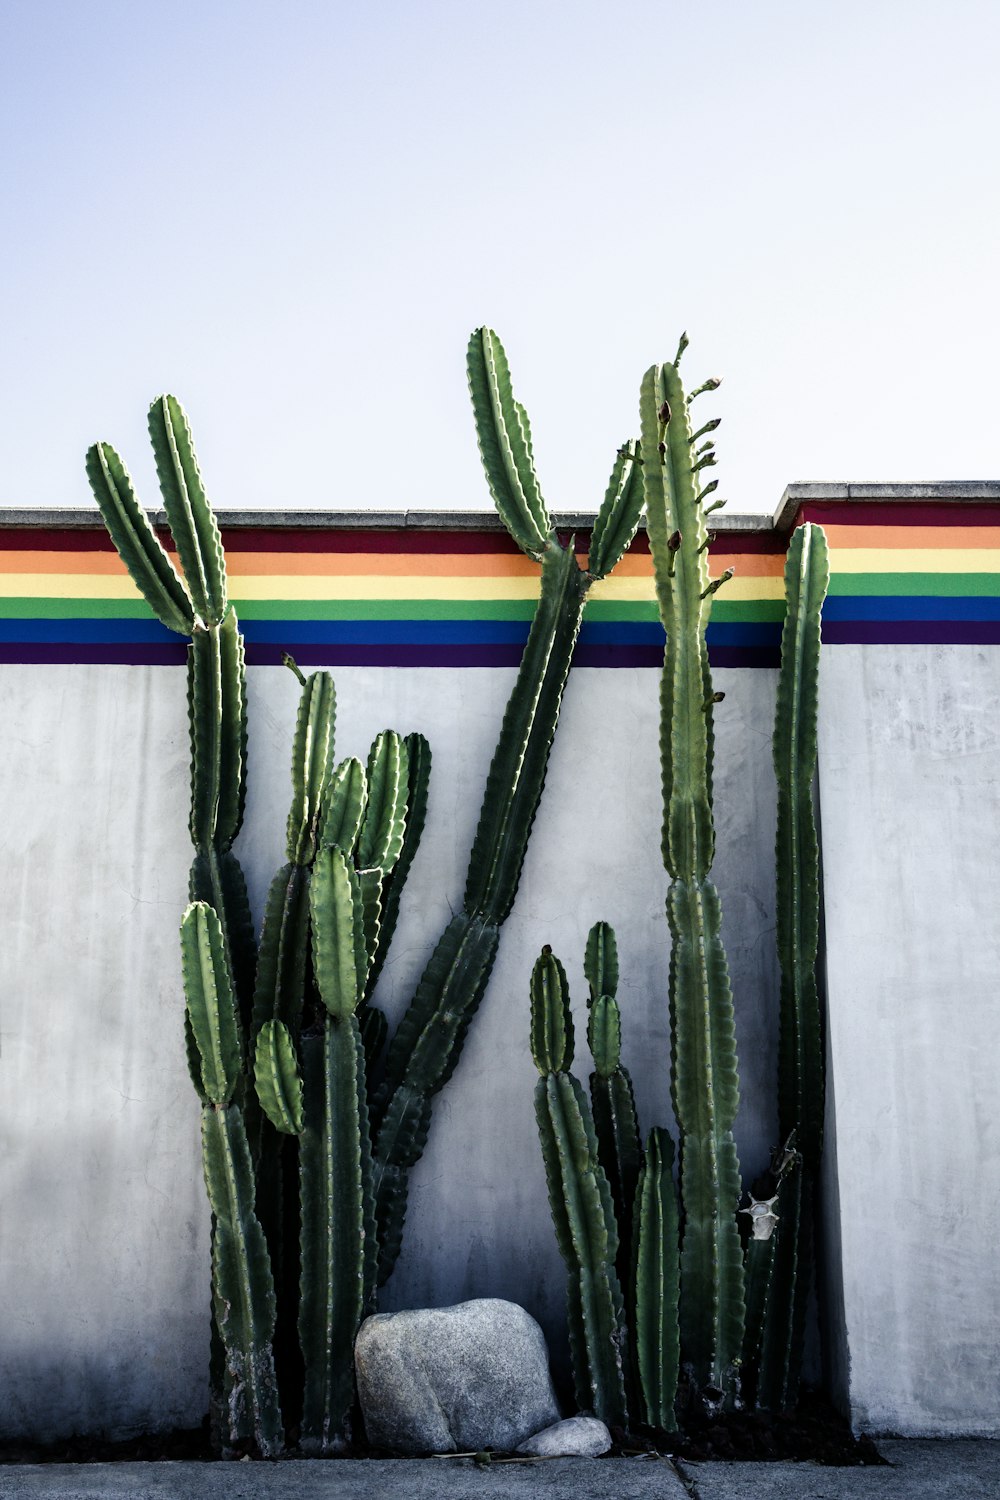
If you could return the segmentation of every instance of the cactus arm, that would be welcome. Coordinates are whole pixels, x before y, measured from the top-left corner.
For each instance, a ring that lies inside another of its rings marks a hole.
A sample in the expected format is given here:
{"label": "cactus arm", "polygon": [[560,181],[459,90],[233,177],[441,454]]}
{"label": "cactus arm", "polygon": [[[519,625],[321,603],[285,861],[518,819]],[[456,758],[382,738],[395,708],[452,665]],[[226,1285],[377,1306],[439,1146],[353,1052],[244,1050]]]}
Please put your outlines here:
{"label": "cactus arm", "polygon": [[345,850],[353,850],[360,830],[367,799],[367,781],[364,767],[356,757],[350,757],[338,765],[330,776],[324,796],[320,825],[320,842],[323,847],[338,847]]}
{"label": "cactus arm", "polygon": [[153,402],[149,411],[148,424],[165,511],[195,608],[206,625],[221,623],[227,608],[226,575],[220,534],[203,486],[188,422],[179,402],[173,396],[165,395]]}
{"label": "cactus arm", "polygon": [[221,924],[215,911],[205,903],[198,902],[188,905],[181,922],[182,971],[190,1026],[200,1054],[204,1092],[212,1103],[225,1106],[231,1099],[241,1075],[242,1052],[232,986],[228,971]]}
{"label": "cactus arm", "polygon": [[667,1131],[657,1128],[650,1132],[645,1161],[636,1191],[634,1234],[635,1253],[633,1330],[642,1407],[642,1420],[649,1426],[668,1433],[677,1430],[674,1408],[678,1381],[680,1348],[678,1317],[679,1283],[678,1248],[679,1230],[678,1209],[672,1173],[674,1145]]}
{"label": "cactus arm", "polygon": [[605,922],[598,922],[590,929],[585,950],[584,973],[588,983],[591,1004],[602,996],[613,998],[617,992],[619,969],[616,937],[613,929]]}
{"label": "cactus arm", "polygon": [[229,1378],[229,1414],[230,1442],[238,1443],[253,1439],[262,1457],[275,1457],[283,1447],[283,1428],[271,1347],[275,1324],[275,1299],[266,1243],[254,1210],[253,1171],[241,1113],[235,1105],[220,1109],[205,1107],[202,1114],[203,1163],[208,1194],[214,1217],[213,1248],[213,1302],[217,1324],[225,1347]]}
{"label": "cactus arm", "polygon": [[365,1309],[369,1274],[365,1267],[371,1217],[363,1054],[356,1019],[352,1014],[344,1019],[327,1019],[321,1036],[306,1038],[303,1045],[306,1075],[306,1125],[300,1147],[302,1268],[299,1332],[306,1367],[301,1444],[306,1452],[331,1453],[343,1448],[353,1396],[353,1343]]}
{"label": "cactus arm", "polygon": [[600,579],[612,571],[631,544],[637,531],[644,501],[642,480],[635,441],[629,441],[618,453],[604,500],[596,518],[592,533],[588,559],[588,571],[593,578]]}
{"label": "cactus arm", "polygon": [[[690,465],[690,425],[685,396],[675,367],[653,367],[644,378],[640,401],[643,465],[648,533],[661,618],[667,637],[663,692],[662,743],[665,806],[664,861],[670,876],[704,877],[714,858],[714,831],[711,808],[712,706],[707,700],[708,663],[705,633],[712,596],[703,596],[709,584],[706,523]],[[665,401],[670,408],[670,420],[664,425],[659,416]],[[670,540],[679,533],[680,545],[672,550]],[[661,442],[666,450],[656,463]]]}
{"label": "cactus arm", "polygon": [[194,607],[189,593],[135,495],[127,469],[111,444],[97,443],[88,450],[86,461],[87,475],[107,530],[135,585],[162,624],[180,634],[190,634],[195,624]]}
{"label": "cactus arm", "polygon": [[364,942],[362,898],[358,876],[340,849],[324,847],[317,856],[310,888],[314,973],[323,1003],[332,1016],[342,1019],[354,1014],[362,994],[367,967]]}
{"label": "cactus arm", "polygon": [[370,1087],[375,1068],[383,1052],[388,1034],[388,1021],[383,1011],[367,1002],[359,1007],[357,1014],[366,1061],[366,1077]]}
{"label": "cactus arm", "polygon": [[744,1313],[742,1255],[735,1213],[741,1190],[739,1163],[731,1131],[739,1099],[732,1001],[721,935],[721,906],[713,884],[706,881],[693,886],[675,880],[667,898],[672,939],[671,968],[673,1006],[675,1111],[682,1134],[682,1194],[686,1216],[681,1261],[681,1324],[684,1347],[700,1385],[729,1392],[733,1370],[742,1348]]}
{"label": "cactus arm", "polygon": [[[542,560],[540,597],[490,769],[469,866],[462,911],[442,935],[388,1051],[384,1078],[373,1110],[376,1197],[381,1235],[380,1278],[390,1274],[401,1238],[408,1166],[418,1158],[426,1138],[432,1098],[454,1071],[470,1023],[482,999],[496,953],[499,931],[513,904],[532,827],[544,786],[545,774],[591,577],[577,565],[573,545],[563,549],[555,538],[534,479],[530,436],[525,415],[512,396],[505,356],[494,334],[478,329],[469,346],[470,385],[484,467],[500,514],[522,548]],[[614,503],[622,502],[616,486]]]}
{"label": "cactus arm", "polygon": [[408,784],[408,754],[405,742],[395,731],[387,730],[379,734],[371,747],[367,770],[368,797],[357,843],[357,860],[359,868],[380,870],[386,872],[392,869],[400,855],[405,833]]}
{"label": "cactus arm", "polygon": [[[430,747],[424,735],[413,733],[406,737],[408,779],[405,830],[399,856],[392,870],[386,875],[381,892],[381,916],[377,947],[370,961],[366,995],[371,995],[379,977],[396,927],[403,891],[425,827],[431,763]],[[362,1024],[366,1055],[371,1058],[369,1038]],[[383,1034],[375,1055],[380,1055],[385,1038]]]}
{"label": "cactus arm", "polygon": [[336,698],[333,680],[327,672],[316,672],[307,678],[300,698],[292,754],[292,799],[287,826],[287,858],[294,864],[309,866],[314,858],[318,825],[326,787],[330,775],[335,733]]}
{"label": "cactus arm", "polygon": [[230,611],[222,625],[210,630],[195,629],[189,648],[189,722],[191,741],[191,800],[190,830],[193,844],[202,851],[213,844],[228,850],[242,824],[245,790],[246,738],[245,665],[243,644],[234,613]]}
{"label": "cactus arm", "polygon": [[482,912],[500,924],[506,919],[514,900],[533,822],[544,786],[545,773],[573,651],[579,631],[588,583],[577,565],[571,548],[547,551],[542,567],[541,594],[516,682],[505,713],[495,756],[492,762],[469,867],[464,903],[466,911]]}
{"label": "cactus arm", "polygon": [[245,1024],[249,1020],[253,995],[256,954],[253,925],[245,879],[239,862],[231,850],[218,851],[214,846],[205,851],[196,853],[189,875],[189,899],[205,901],[219,914],[222,923],[226,949],[235,986],[241,1018]]}
{"label": "cactus arm", "polygon": [[363,937],[365,953],[364,987],[367,988],[370,965],[379,945],[381,930],[381,894],[383,882],[383,871],[378,868],[358,870],[357,874],[361,904]]}
{"label": "cactus arm", "polygon": [[586,1366],[574,1370],[582,1405],[609,1425],[627,1425],[622,1354],[622,1298],[614,1266],[618,1246],[610,1193],[597,1159],[596,1144],[584,1093],[572,1075],[560,1072],[543,1075],[536,1086],[536,1113],[556,1235],[573,1289],[577,1330],[583,1333]]}
{"label": "cactus arm", "polygon": [[508,362],[501,342],[493,331],[483,326],[471,335],[467,357],[467,370],[479,448],[490,491],[503,522],[521,550],[539,559],[548,547],[551,523],[534,470],[530,431],[525,411],[514,399]]}
{"label": "cactus arm", "polygon": [[809,1170],[817,1169],[822,1148],[824,1081],[821,1021],[816,977],[819,931],[819,871],[818,842],[812,792],[817,752],[818,677],[822,606],[830,580],[827,541],[820,526],[803,525],[793,533],[786,562],[786,618],[783,631],[773,747],[778,791],[778,820],[776,842],[777,900],[777,943],[781,974],[781,1055],[779,1105],[781,1139],[795,1132],[796,1146]]}
{"label": "cactus arm", "polygon": [[550,949],[545,948],[533,969],[530,982],[531,1048],[533,1059],[542,1074],[566,1071],[572,1062],[574,1049],[574,1030],[570,1008],[567,977],[562,965]]}
{"label": "cactus arm", "polygon": [[280,1020],[268,1020],[258,1034],[255,1051],[254,1074],[257,1095],[264,1110],[271,1122],[280,1133],[299,1136],[303,1129],[303,1090],[294,1045],[290,1031]]}
{"label": "cactus arm", "polygon": [[286,864],[276,874],[269,889],[262,927],[253,1010],[253,1036],[270,1019],[280,1020],[294,1032],[298,1032],[305,993],[307,957],[309,940],[309,894],[310,872],[297,864]]}
{"label": "cactus arm", "polygon": [[426,1142],[433,1097],[445,1084],[455,1068],[470,1020],[483,995],[497,951],[500,929],[482,918],[460,913],[451,921],[434,950],[412,1000],[389,1047],[384,1079],[375,1101],[374,1182],[379,1226],[380,1285],[390,1276],[402,1241],[408,1169],[418,1160]]}
{"label": "cactus arm", "polygon": [[631,1270],[631,1247],[632,1213],[642,1159],[641,1141],[633,1085],[628,1071],[618,1066],[609,1076],[592,1073],[590,1080],[591,1103],[600,1164],[608,1180],[619,1226],[620,1250],[618,1260],[619,1278],[623,1285],[627,1283]]}

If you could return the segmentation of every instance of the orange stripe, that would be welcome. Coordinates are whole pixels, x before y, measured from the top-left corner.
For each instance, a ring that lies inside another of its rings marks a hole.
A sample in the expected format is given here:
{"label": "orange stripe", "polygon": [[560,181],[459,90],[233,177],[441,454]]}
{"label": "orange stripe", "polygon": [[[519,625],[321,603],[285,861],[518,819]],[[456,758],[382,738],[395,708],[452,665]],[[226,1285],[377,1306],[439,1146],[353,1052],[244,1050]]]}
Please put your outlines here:
{"label": "orange stripe", "polygon": [[[232,578],[280,576],[317,577],[387,577],[538,578],[538,563],[519,555],[351,553],[319,554],[240,552],[230,550],[227,555],[227,568]],[[30,574],[121,578],[127,570],[115,553],[84,553],[0,550],[0,575]],[[716,577],[729,565],[742,577],[782,577],[783,559],[779,554],[717,553],[710,557],[710,571]],[[614,569],[616,578],[646,579],[652,577],[652,562],[648,554],[625,556]],[[579,555],[580,566],[586,565],[586,555]]]}
{"label": "orange stripe", "polygon": [[824,525],[831,551],[841,548],[887,549],[921,549],[1000,550],[1000,527],[895,526],[866,525],[862,526]]}

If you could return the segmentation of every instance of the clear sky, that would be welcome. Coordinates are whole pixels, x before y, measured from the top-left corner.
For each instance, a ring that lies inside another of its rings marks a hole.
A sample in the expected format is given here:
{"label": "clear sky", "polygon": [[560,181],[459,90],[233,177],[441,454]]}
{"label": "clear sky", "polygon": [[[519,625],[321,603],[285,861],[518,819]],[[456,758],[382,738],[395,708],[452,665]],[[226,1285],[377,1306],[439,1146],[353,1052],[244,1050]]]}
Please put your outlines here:
{"label": "clear sky", "polygon": [[144,430],[147,403],[166,388],[185,403],[216,507],[485,507],[466,389],[463,358],[470,329],[486,321],[502,335],[532,424],[543,490],[553,508],[588,508],[600,499],[616,445],[635,431],[638,379],[689,330],[688,376],[724,375],[713,411],[721,415],[719,488],[736,509],[772,509],[789,480],[992,478],[1000,475],[1000,244],[1000,0],[658,0],[503,0],[382,0],[379,4],[236,0],[4,0],[0,10],[0,432],[3,455],[0,505],[88,503],[82,454],[96,437],[117,444],[151,506],[157,499]]}

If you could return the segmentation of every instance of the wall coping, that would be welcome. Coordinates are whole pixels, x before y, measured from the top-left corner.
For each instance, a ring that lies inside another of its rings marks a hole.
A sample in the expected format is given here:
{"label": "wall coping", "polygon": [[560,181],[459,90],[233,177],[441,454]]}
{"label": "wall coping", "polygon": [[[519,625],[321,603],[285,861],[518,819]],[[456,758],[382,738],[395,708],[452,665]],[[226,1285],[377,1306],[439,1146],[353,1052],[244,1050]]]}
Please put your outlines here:
{"label": "wall coping", "polygon": [[[787,531],[804,503],[859,503],[1000,503],[1000,481],[967,480],[899,483],[798,482],[787,485],[774,513],[716,513],[711,523],[713,531],[734,533]],[[502,530],[502,523],[494,510],[290,510],[278,508],[215,509],[220,525],[233,529],[259,527],[314,529],[428,530]],[[103,525],[97,507],[0,507],[0,528],[95,528]],[[593,525],[596,511],[556,511],[553,518],[560,529],[588,529]],[[150,512],[155,524],[166,525],[163,510]]]}

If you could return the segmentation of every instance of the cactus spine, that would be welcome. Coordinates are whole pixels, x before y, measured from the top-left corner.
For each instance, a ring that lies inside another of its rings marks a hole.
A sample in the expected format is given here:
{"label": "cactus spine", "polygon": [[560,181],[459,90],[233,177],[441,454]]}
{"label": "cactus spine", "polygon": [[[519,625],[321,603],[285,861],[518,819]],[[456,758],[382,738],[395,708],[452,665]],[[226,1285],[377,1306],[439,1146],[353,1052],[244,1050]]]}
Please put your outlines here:
{"label": "cactus spine", "polygon": [[815,1254],[815,1193],[822,1149],[824,1102],[823,1032],[816,972],[819,936],[819,855],[813,791],[817,751],[818,677],[822,607],[830,579],[826,536],[820,527],[804,524],[793,533],[785,565],[786,616],[783,630],[773,746],[778,795],[776,850],[777,894],[777,943],[781,974],[779,1053],[779,1124],[782,1141],[793,1141],[798,1164],[778,1186],[778,1223],[773,1236],[773,1266],[765,1287],[756,1399],[761,1407],[781,1410],[794,1404],[799,1382],[807,1311]]}
{"label": "cactus spine", "polygon": [[531,1038],[533,1058],[540,1074],[535,1091],[535,1107],[556,1236],[568,1273],[567,1293],[570,1340],[578,1403],[609,1424],[626,1425],[627,1418],[622,1349],[625,1341],[623,1298],[615,1268],[618,1234],[610,1188],[599,1161],[596,1135],[584,1091],[568,1070],[573,1061],[573,1029],[565,970],[548,948],[536,962],[531,979]]}
{"label": "cactus spine", "polygon": [[710,1402],[732,1403],[743,1335],[744,1299],[742,1252],[735,1216],[741,1190],[738,1159],[732,1129],[739,1098],[733,1006],[721,933],[721,904],[709,874],[715,853],[712,805],[713,693],[705,635],[713,595],[720,581],[709,581],[707,528],[698,474],[715,458],[711,451],[695,458],[687,397],[676,366],[687,339],[683,338],[675,363],[652,367],[643,379],[640,404],[643,484],[658,603],[667,639],[661,686],[661,759],[664,797],[663,860],[671,880],[667,906],[672,943],[670,979],[674,1107],[681,1135],[681,1190],[684,1209],[680,1311],[682,1347],[696,1386]]}
{"label": "cactus spine", "polygon": [[535,470],[528,417],[514,396],[505,352],[495,333],[483,327],[473,333],[468,350],[469,383],[483,468],[498,512],[518,547],[541,564],[541,594],[490,770],[470,861],[463,906],[441,935],[388,1051],[383,1081],[374,1101],[375,1184],[380,1242],[379,1283],[390,1276],[401,1245],[409,1171],[426,1144],[434,1098],[456,1067],[467,1031],[484,994],[496,954],[500,930],[512,906],[544,779],[570,665],[590,585],[613,569],[636,533],[642,501],[633,443],[620,449],[593,533],[586,569],[578,565],[572,544],[563,547],[543,501]]}
{"label": "cactus spine", "polygon": [[229,1442],[234,1445],[254,1444],[262,1456],[275,1456],[283,1447],[283,1429],[272,1350],[275,1321],[275,1297],[265,1238],[254,1211],[254,1176],[242,1112],[235,1098],[243,1080],[243,1041],[221,923],[208,903],[194,902],[186,909],[181,926],[182,964],[188,1022],[199,1068],[195,1080],[202,1102],[202,1134],[205,1180],[214,1217],[213,1246],[213,1301],[216,1323],[226,1353]]}

